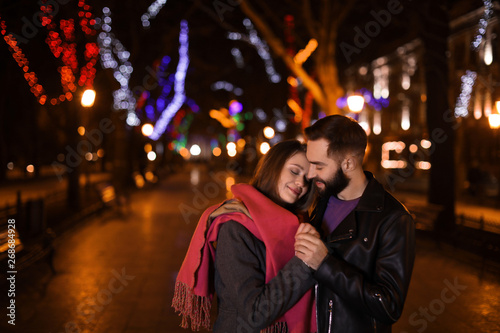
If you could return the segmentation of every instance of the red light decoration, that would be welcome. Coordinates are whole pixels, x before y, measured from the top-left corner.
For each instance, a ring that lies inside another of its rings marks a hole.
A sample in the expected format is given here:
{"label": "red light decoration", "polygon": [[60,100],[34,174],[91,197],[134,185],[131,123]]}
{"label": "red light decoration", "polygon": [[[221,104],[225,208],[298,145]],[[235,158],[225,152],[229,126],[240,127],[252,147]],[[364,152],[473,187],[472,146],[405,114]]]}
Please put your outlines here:
{"label": "red light decoration", "polygon": [[6,35],[6,25],[4,21],[0,18],[0,25],[1,29],[0,31],[4,37],[5,42],[6,42],[11,53],[14,59],[24,72],[24,77],[30,86],[31,87],[31,91],[41,105],[45,104],[47,97],[44,93],[45,92],[42,86],[37,83],[38,79],[35,72],[29,71],[29,63],[27,59],[18,45],[16,39],[11,35]]}
{"label": "red light decoration", "polygon": [[[99,53],[99,48],[96,43],[89,42],[85,44],[84,56],[86,63],[79,69],[77,54],[77,45],[75,42],[75,24],[73,19],[61,19],[59,23],[59,31],[56,31],[58,25],[54,22],[52,14],[54,10],[53,5],[47,5],[47,0],[42,0],[40,5],[41,13],[39,17],[42,26],[46,27],[49,32],[45,41],[54,57],[62,59],[63,65],[57,69],[61,77],[61,85],[63,93],[57,97],[48,99],[45,93],[45,89],[38,82],[37,74],[29,69],[29,62],[15,39],[11,34],[7,34],[7,27],[5,22],[0,18],[0,32],[3,36],[14,59],[23,71],[25,79],[31,88],[30,90],[37,99],[42,106],[49,100],[52,105],[58,104],[67,100],[71,101],[77,88],[75,84],[75,76],[79,73],[78,85],[83,86],[92,87],[96,72],[95,67]],[[80,9],[78,14],[80,28],[87,37],[96,35],[96,30],[92,27],[95,23],[90,6],[85,4],[85,0],[79,0],[78,5]]]}

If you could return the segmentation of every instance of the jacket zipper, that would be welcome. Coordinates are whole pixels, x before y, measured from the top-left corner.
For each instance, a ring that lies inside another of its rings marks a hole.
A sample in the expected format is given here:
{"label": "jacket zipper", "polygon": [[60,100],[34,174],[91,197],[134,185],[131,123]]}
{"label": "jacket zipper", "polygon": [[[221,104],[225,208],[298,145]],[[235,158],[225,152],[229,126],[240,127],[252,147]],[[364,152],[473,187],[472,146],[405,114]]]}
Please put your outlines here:
{"label": "jacket zipper", "polygon": [[349,230],[349,233],[338,237],[333,239],[328,242],[331,243],[348,239],[352,239],[353,237],[353,230]]}
{"label": "jacket zipper", "polygon": [[332,332],[332,328],[333,310],[333,301],[331,300],[329,300],[329,306],[328,310],[329,314],[328,333],[330,333]]}
{"label": "jacket zipper", "polygon": [[376,293],[375,295],[378,299],[389,318],[395,322],[397,321],[397,319],[393,317],[389,311],[387,309],[383,301],[380,293]]}
{"label": "jacket zipper", "polygon": [[318,305],[319,305],[318,298],[319,297],[318,290],[318,284],[316,284],[315,287],[315,294],[316,306],[315,311],[316,309],[315,317],[316,315],[316,320],[317,326],[319,322],[319,318]]}

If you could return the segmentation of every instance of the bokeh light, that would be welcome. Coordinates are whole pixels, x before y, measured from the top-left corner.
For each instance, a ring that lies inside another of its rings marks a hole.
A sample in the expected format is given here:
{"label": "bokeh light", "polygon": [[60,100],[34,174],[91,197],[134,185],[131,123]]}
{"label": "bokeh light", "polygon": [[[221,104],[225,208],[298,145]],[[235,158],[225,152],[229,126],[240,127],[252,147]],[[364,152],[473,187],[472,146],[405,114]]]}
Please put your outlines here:
{"label": "bokeh light", "polygon": [[261,143],[260,147],[260,151],[262,154],[266,154],[270,149],[270,147],[269,143],[265,142]]}

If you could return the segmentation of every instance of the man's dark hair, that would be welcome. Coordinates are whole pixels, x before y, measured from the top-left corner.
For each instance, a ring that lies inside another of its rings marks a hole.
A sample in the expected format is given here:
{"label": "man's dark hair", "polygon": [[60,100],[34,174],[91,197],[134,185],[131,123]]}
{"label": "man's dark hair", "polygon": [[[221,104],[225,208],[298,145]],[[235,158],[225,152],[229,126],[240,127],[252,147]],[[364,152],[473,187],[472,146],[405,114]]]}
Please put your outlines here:
{"label": "man's dark hair", "polygon": [[328,156],[333,157],[336,155],[342,158],[348,153],[358,156],[362,162],[367,144],[367,136],[364,130],[357,121],[349,117],[341,115],[332,115],[320,119],[310,126],[305,129],[305,135],[307,139],[313,141],[321,139],[326,139],[328,142]]}

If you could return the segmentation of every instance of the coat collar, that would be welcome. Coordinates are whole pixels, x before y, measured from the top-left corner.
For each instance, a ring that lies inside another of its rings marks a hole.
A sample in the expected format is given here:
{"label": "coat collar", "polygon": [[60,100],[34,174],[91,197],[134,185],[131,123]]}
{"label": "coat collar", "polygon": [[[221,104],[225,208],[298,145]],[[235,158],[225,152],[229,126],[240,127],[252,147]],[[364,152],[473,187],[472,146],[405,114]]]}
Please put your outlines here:
{"label": "coat collar", "polygon": [[365,171],[364,173],[368,180],[368,183],[365,189],[355,210],[358,211],[362,211],[379,212],[383,210],[384,206],[385,191],[382,185],[376,180],[371,172]]}
{"label": "coat collar", "polygon": [[[374,177],[372,173],[365,171],[365,175],[368,179],[368,183],[363,193],[357,206],[339,225],[331,234],[327,236],[327,242],[333,242],[353,238],[357,233],[357,221],[356,216],[358,212],[381,212],[384,207],[384,195],[385,191],[383,187]],[[315,225],[320,226],[322,222],[323,218],[329,198],[327,199],[323,199],[318,203],[317,214],[315,217]]]}

